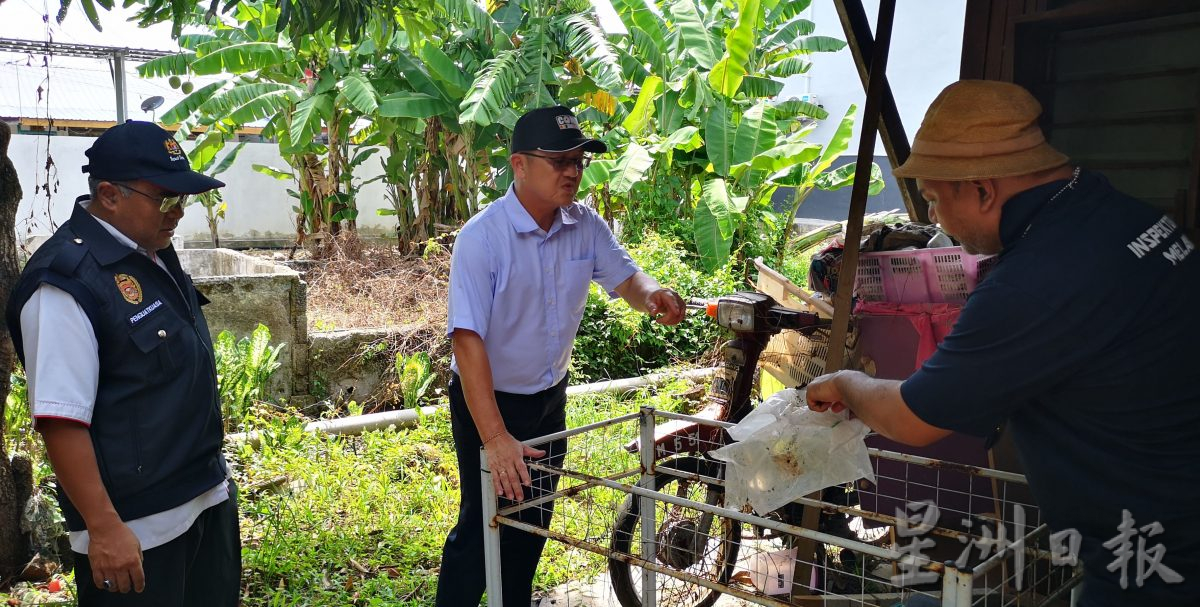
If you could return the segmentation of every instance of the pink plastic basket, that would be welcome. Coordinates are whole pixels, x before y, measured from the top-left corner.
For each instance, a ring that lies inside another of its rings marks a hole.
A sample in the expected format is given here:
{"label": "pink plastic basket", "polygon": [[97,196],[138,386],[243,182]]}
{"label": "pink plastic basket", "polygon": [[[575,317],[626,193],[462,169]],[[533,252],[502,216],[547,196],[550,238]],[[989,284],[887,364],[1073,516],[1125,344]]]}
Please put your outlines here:
{"label": "pink plastic basket", "polygon": [[860,254],[855,293],[860,299],[866,301],[879,301],[904,304],[915,303],[962,303],[986,273],[994,257],[967,254],[959,247],[939,248],[867,253]]}

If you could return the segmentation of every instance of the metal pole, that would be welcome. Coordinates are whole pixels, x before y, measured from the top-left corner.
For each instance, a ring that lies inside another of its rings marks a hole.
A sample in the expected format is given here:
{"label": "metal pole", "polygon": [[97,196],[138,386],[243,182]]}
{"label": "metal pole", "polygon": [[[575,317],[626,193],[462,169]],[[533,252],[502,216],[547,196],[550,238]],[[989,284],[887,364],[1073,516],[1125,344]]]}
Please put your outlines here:
{"label": "metal pole", "polygon": [[[640,432],[640,458],[643,475],[641,481],[643,487],[649,490],[654,490],[655,443],[654,438],[655,422],[654,407],[641,407],[640,412],[639,428]],[[641,556],[645,561],[654,562],[656,558],[656,543],[655,500],[648,496],[640,496],[639,501],[641,524]],[[656,607],[656,574],[653,569],[642,567],[642,607]]]}
{"label": "metal pole", "polygon": [[946,569],[942,569],[942,607],[953,607],[958,604],[959,584],[959,578],[954,576],[955,568],[953,560],[946,560]]}
{"label": "metal pole", "polygon": [[944,564],[944,569],[942,573],[942,590],[941,603],[942,607],[956,607],[958,590],[957,569],[954,561],[946,561]]}
{"label": "metal pole", "polygon": [[117,124],[122,124],[126,122],[127,118],[127,102],[126,81],[124,67],[125,54],[123,50],[113,50],[112,55],[113,77],[116,96],[116,106]]}
{"label": "metal pole", "polygon": [[971,607],[973,603],[974,597],[973,589],[974,585],[974,577],[970,570],[961,571],[956,569],[956,576],[958,587],[956,595],[957,607]]}
{"label": "metal pole", "polygon": [[501,576],[500,529],[496,519],[498,501],[487,459],[486,451],[480,447],[480,474],[484,536],[485,573],[488,607],[503,607],[503,598]]}
{"label": "metal pole", "polygon": [[954,561],[945,561],[943,575],[942,607],[970,607],[973,599],[973,577],[970,571],[963,571],[959,569]]}

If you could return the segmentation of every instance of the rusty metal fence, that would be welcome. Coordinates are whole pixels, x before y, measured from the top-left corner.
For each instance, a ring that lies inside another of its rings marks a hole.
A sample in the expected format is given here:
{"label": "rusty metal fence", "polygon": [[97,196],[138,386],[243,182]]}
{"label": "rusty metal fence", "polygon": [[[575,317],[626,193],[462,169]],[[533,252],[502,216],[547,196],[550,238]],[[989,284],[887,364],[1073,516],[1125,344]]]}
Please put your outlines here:
{"label": "rusty metal fence", "polygon": [[[548,454],[530,464],[531,474],[558,477],[519,503],[485,498],[495,495],[485,455],[481,457],[487,574],[489,607],[502,606],[500,542],[501,528],[523,530],[606,559],[612,603],[627,606],[708,607],[724,594],[762,605],[1009,607],[1069,605],[1081,576],[1070,549],[1043,523],[1022,475],[873,449],[870,454],[876,478],[802,498],[777,511],[762,515],[729,507],[724,502],[725,466],[702,455],[720,446],[727,424],[646,408],[638,412],[526,442]],[[633,448],[676,430],[673,458]]]}

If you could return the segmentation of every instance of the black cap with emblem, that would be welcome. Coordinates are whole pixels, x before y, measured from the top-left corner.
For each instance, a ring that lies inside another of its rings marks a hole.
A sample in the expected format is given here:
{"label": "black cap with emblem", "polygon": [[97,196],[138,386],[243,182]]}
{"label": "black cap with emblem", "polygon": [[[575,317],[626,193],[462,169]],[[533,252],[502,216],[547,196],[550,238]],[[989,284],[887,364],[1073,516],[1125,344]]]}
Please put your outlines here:
{"label": "black cap with emblem", "polygon": [[145,180],[169,191],[181,194],[196,194],[225,186],[223,182],[192,170],[186,155],[171,133],[152,123],[131,120],[107,129],[85,153],[90,162],[81,168],[95,178],[110,181]]}
{"label": "black cap with emblem", "polygon": [[574,114],[567,107],[555,106],[532,110],[519,118],[514,127],[510,148],[512,154],[531,151],[563,152],[581,148],[585,151],[595,153],[607,152],[607,145],[602,141],[585,137]]}

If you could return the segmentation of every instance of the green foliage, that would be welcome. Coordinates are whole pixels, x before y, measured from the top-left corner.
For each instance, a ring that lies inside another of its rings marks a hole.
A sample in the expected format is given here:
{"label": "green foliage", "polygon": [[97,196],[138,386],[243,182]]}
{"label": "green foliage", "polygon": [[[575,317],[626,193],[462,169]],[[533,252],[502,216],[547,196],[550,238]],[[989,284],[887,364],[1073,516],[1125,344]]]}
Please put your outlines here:
{"label": "green foliage", "polygon": [[[593,114],[587,118],[621,126],[606,137],[616,164],[592,170],[583,183],[605,209],[625,212],[622,222],[634,233],[647,228],[678,236],[699,254],[706,268],[722,267],[732,255],[742,259],[760,255],[776,259],[798,204],[778,214],[772,206],[772,195],[781,185],[800,189],[799,204],[812,188],[835,189],[845,186],[847,173],[820,177],[844,150],[849,131],[841,127],[827,146],[804,141],[810,121],[828,117],[823,109],[801,101],[775,101],[783,86],[782,78],[808,71],[814,53],[837,51],[845,45],[840,40],[812,35],[815,24],[798,16],[806,2],[783,3],[757,0],[665,0],[657,13],[635,0],[622,0],[613,4],[632,36],[616,43],[616,50],[634,86],[622,97],[611,122]],[[853,125],[853,109],[846,118]],[[581,98],[586,106],[592,98]]]}
{"label": "green foliage", "polygon": [[725,180],[719,177],[714,177],[703,184],[702,193],[694,214],[694,226],[697,249],[700,253],[703,267],[708,270],[727,263],[734,230],[733,216],[737,213],[726,186]]}
{"label": "green foliage", "polygon": [[[577,382],[638,376],[680,361],[694,362],[715,346],[720,336],[719,328],[705,316],[693,311],[679,325],[668,327],[655,322],[646,315],[630,308],[622,299],[610,299],[598,286],[593,285],[589,294],[581,326],[575,342],[572,373]],[[727,264],[708,272],[696,269],[697,259],[685,251],[679,242],[650,232],[637,244],[629,247],[629,253],[642,270],[654,277],[664,286],[673,288],[685,298],[708,298],[731,293],[737,289],[738,279],[732,264]]]}
{"label": "green foliage", "polygon": [[247,607],[286,605],[364,605],[415,606],[432,604],[441,546],[457,515],[458,482],[448,414],[444,410],[423,419],[421,425],[410,430],[368,432],[355,438],[304,433],[302,420],[292,417],[275,419],[259,431],[264,438],[260,450],[244,449],[234,460],[240,473],[243,549]]}
{"label": "green foliage", "polygon": [[[823,109],[797,101],[776,101],[785,77],[807,72],[815,54],[843,49],[840,40],[812,35],[816,25],[799,16],[805,3],[764,0],[662,0],[654,9],[636,0],[618,0],[614,5],[631,36],[606,38],[585,2],[385,2],[362,24],[346,29],[345,14],[360,14],[363,0],[340,0],[309,8],[306,0],[235,0],[230,20],[215,23],[190,8],[183,19],[206,24],[212,33],[180,36],[181,54],[143,65],[145,75],[226,74],[225,81],[200,88],[164,115],[184,122],[184,132],[197,125],[228,134],[254,120],[267,120],[264,136],[276,138],[298,181],[296,212],[303,215],[301,234],[336,230],[354,216],[359,185],[353,181],[350,145],[376,146],[389,152],[380,166],[390,208],[381,212],[396,218],[398,243],[406,251],[434,235],[436,224],[459,225],[511,183],[505,146],[515,120],[524,110],[556,103],[574,107],[588,133],[604,136],[612,152],[588,172],[585,188],[611,216],[629,225],[671,217],[666,234],[688,225],[688,247],[700,251],[711,268],[732,255],[777,255],[796,207],[777,217],[770,200],[777,186],[842,188],[846,174],[817,180],[844,148],[840,136],[824,146],[804,142],[805,123],[827,117]],[[734,210],[722,215],[700,191],[720,177]],[[313,11],[302,19],[326,26],[295,36],[298,3]],[[202,152],[212,158],[227,138],[216,133],[205,138]],[[794,151],[804,146],[817,152],[820,160]]]}
{"label": "green foliage", "polygon": [[400,383],[404,406],[410,408],[419,408],[427,393],[436,377],[432,367],[432,361],[428,353],[418,352],[406,357],[398,351],[395,356],[394,368]]}
{"label": "green foliage", "polygon": [[32,423],[31,412],[28,400],[28,387],[23,369],[18,365],[10,375],[11,388],[6,398],[4,413],[3,428],[4,432],[3,441],[8,453],[16,451],[30,451],[35,449],[37,443],[32,430]]}
{"label": "green foliage", "polygon": [[268,397],[267,389],[270,379],[281,364],[278,360],[279,353],[285,344],[270,345],[270,331],[265,325],[259,324],[250,336],[237,341],[229,330],[222,331],[214,342],[214,353],[218,378],[218,388],[227,429],[241,422],[250,414],[255,403]]}
{"label": "green foliage", "polygon": [[[231,457],[241,494],[245,607],[270,607],[280,605],[365,605],[415,607],[433,604],[443,541],[455,523],[461,483],[480,481],[476,472],[468,478],[459,478],[448,410],[442,408],[411,429],[371,431],[354,438],[304,433],[304,421],[295,417],[276,418],[260,430],[263,440],[259,450],[245,448]],[[690,403],[678,396],[690,386],[682,381],[626,395],[598,394],[567,399],[567,427],[576,427],[634,412],[645,404],[671,411],[687,412]],[[604,558],[554,541],[548,543],[534,584],[536,590],[546,590],[574,580],[594,578],[606,566]],[[555,501],[554,527],[578,538],[595,528],[598,512],[613,512],[625,497],[623,492],[595,489]],[[621,450],[572,449],[566,466],[587,474],[637,467],[636,456]],[[608,445],[621,445],[636,436],[636,425],[627,423],[588,434],[588,440]]]}
{"label": "green foliage", "polygon": [[[358,39],[381,25],[377,19],[394,11],[399,3],[395,0],[280,0],[271,3],[279,17],[277,27],[281,30],[286,29],[292,38],[296,39],[322,31],[328,31],[340,41]],[[239,15],[258,4],[236,0],[213,0],[209,2],[197,2],[193,0],[125,0],[124,6],[140,6],[136,18],[142,28],[160,22],[172,22],[174,37],[181,37],[182,27],[208,17],[200,17],[210,10],[213,14],[222,13],[227,17]],[[107,11],[113,8],[115,0],[80,0],[79,4],[96,31],[102,31],[97,5]],[[57,20],[60,24],[65,20],[73,0],[61,0]]]}
{"label": "green foliage", "polygon": [[[228,206],[221,189],[214,189],[194,196],[189,199],[198,202],[205,210],[205,218],[209,229],[213,247],[220,247],[218,223],[225,218],[226,212]],[[208,175],[212,177],[216,177],[230,168],[245,145],[245,141],[232,148]],[[200,155],[193,155],[192,159],[193,169],[202,172],[206,171],[214,164],[216,157],[215,152],[206,162],[198,163]]]}

